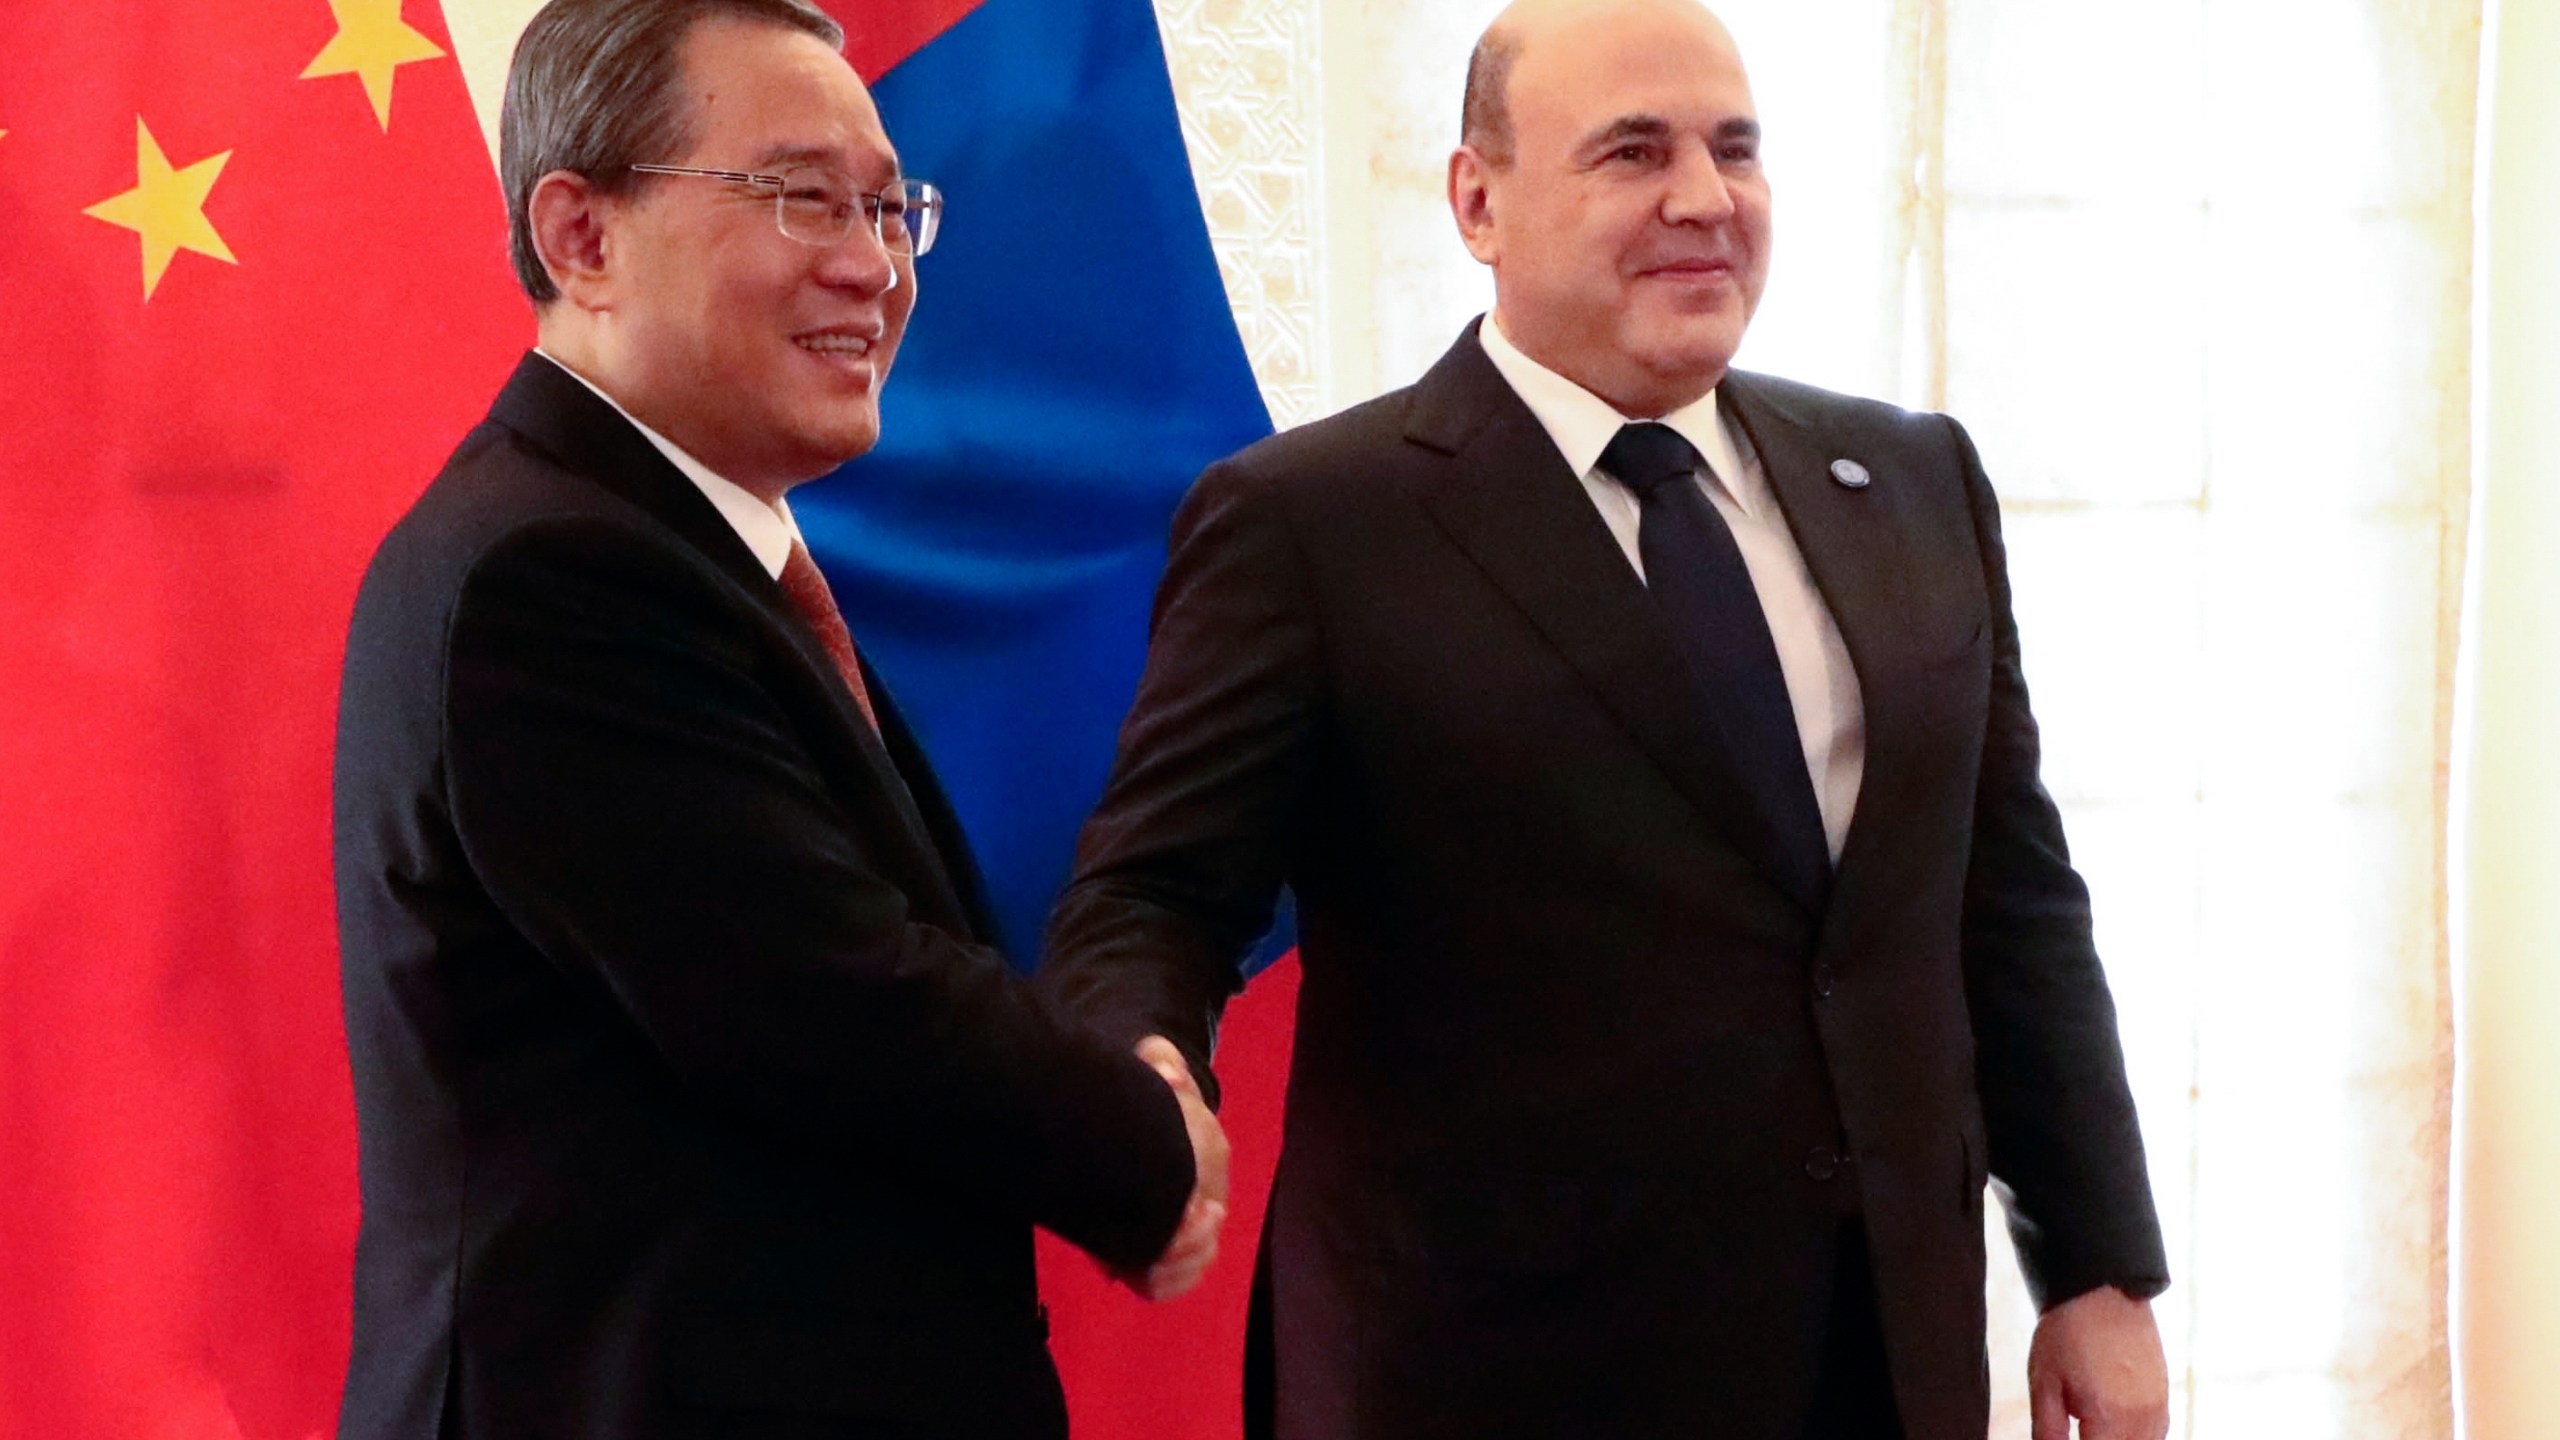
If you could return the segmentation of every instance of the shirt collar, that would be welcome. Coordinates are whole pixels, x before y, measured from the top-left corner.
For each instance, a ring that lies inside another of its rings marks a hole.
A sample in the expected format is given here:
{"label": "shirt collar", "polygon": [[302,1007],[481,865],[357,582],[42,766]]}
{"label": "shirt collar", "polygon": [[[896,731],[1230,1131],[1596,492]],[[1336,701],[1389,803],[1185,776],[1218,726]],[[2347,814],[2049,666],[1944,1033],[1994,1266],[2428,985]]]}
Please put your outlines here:
{"label": "shirt collar", "polygon": [[747,490],[724,478],[628,412],[610,394],[570,366],[538,348],[534,352],[558,366],[611,406],[698,488],[733,529],[769,575],[778,579],[800,534],[786,501],[778,499],[770,506]]}
{"label": "shirt collar", "polygon": [[[1576,476],[1587,476],[1596,469],[1603,451],[1623,426],[1634,422],[1592,392],[1525,354],[1508,339],[1493,316],[1487,314],[1479,328],[1479,340],[1488,357],[1553,440]],[[1720,415],[1717,392],[1713,390],[1658,420],[1695,446],[1720,484],[1739,501],[1746,498],[1739,452]]]}

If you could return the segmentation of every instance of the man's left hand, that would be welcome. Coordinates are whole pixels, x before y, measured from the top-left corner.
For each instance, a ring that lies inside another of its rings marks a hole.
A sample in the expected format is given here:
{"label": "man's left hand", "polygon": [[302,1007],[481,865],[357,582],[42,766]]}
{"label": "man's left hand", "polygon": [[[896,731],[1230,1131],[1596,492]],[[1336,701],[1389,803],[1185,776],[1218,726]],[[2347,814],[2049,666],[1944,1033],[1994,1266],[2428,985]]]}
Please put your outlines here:
{"label": "man's left hand", "polygon": [[2170,1422],[2166,1365],[2158,1330],[2148,1301],[2135,1300],[2113,1286],[2103,1286],[2046,1311],[2035,1330],[2027,1368],[2035,1440],[2070,1440],[2070,1420],[2079,1419],[2081,1440],[2165,1440]]}

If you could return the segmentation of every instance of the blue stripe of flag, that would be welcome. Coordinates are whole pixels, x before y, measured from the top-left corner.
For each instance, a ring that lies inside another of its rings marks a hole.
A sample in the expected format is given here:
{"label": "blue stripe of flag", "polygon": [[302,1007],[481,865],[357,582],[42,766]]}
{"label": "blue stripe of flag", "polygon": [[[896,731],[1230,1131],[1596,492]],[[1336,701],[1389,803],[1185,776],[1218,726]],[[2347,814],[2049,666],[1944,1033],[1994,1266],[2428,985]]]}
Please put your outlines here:
{"label": "blue stripe of flag", "polygon": [[1099,792],[1142,663],[1146,619],[1172,509],[1201,467],[1271,431],[1215,266],[1149,0],[991,0],[879,80],[873,90],[906,171],[941,185],[950,206],[941,241],[919,264],[919,304],[885,396],[882,444],[830,482],[794,493],[794,510],[863,647],[919,730],[985,867],[1008,952],[1027,970],[1048,907],[1067,872],[1076,830]]}

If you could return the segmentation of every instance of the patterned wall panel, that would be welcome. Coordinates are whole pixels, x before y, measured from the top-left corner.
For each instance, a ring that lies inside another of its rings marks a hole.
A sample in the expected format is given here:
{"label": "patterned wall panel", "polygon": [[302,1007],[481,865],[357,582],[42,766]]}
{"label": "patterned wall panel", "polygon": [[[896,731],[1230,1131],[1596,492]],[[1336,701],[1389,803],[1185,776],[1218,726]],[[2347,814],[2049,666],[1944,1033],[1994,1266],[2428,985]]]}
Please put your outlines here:
{"label": "patterned wall panel", "polygon": [[1323,353],[1319,144],[1321,93],[1317,78],[1318,0],[1155,0],[1183,128],[1219,266],[1249,357],[1276,424],[1286,427],[1318,414],[1317,358]]}

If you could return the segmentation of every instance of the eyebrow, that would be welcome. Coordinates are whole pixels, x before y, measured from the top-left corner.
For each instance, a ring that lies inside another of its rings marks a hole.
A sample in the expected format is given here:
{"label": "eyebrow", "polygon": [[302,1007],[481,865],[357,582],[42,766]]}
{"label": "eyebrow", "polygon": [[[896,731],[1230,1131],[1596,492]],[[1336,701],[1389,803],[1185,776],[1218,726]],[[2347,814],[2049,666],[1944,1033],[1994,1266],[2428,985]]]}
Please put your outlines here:
{"label": "eyebrow", "polygon": [[[822,164],[843,167],[839,152],[824,146],[784,143],[769,147],[755,158],[750,168],[762,170],[805,164]],[[890,155],[888,162],[888,173],[894,178],[903,173],[895,155]]]}
{"label": "eyebrow", "polygon": [[752,163],[757,169],[782,165],[826,162],[834,158],[832,151],[818,146],[781,144],[769,147],[758,155]]}
{"label": "eyebrow", "polygon": [[[1661,139],[1671,134],[1674,127],[1662,116],[1638,113],[1619,117],[1588,137],[1580,148],[1586,151],[1610,146],[1633,139]],[[1718,123],[1712,133],[1717,140],[1757,140],[1762,132],[1757,120],[1746,117],[1732,117]]]}

